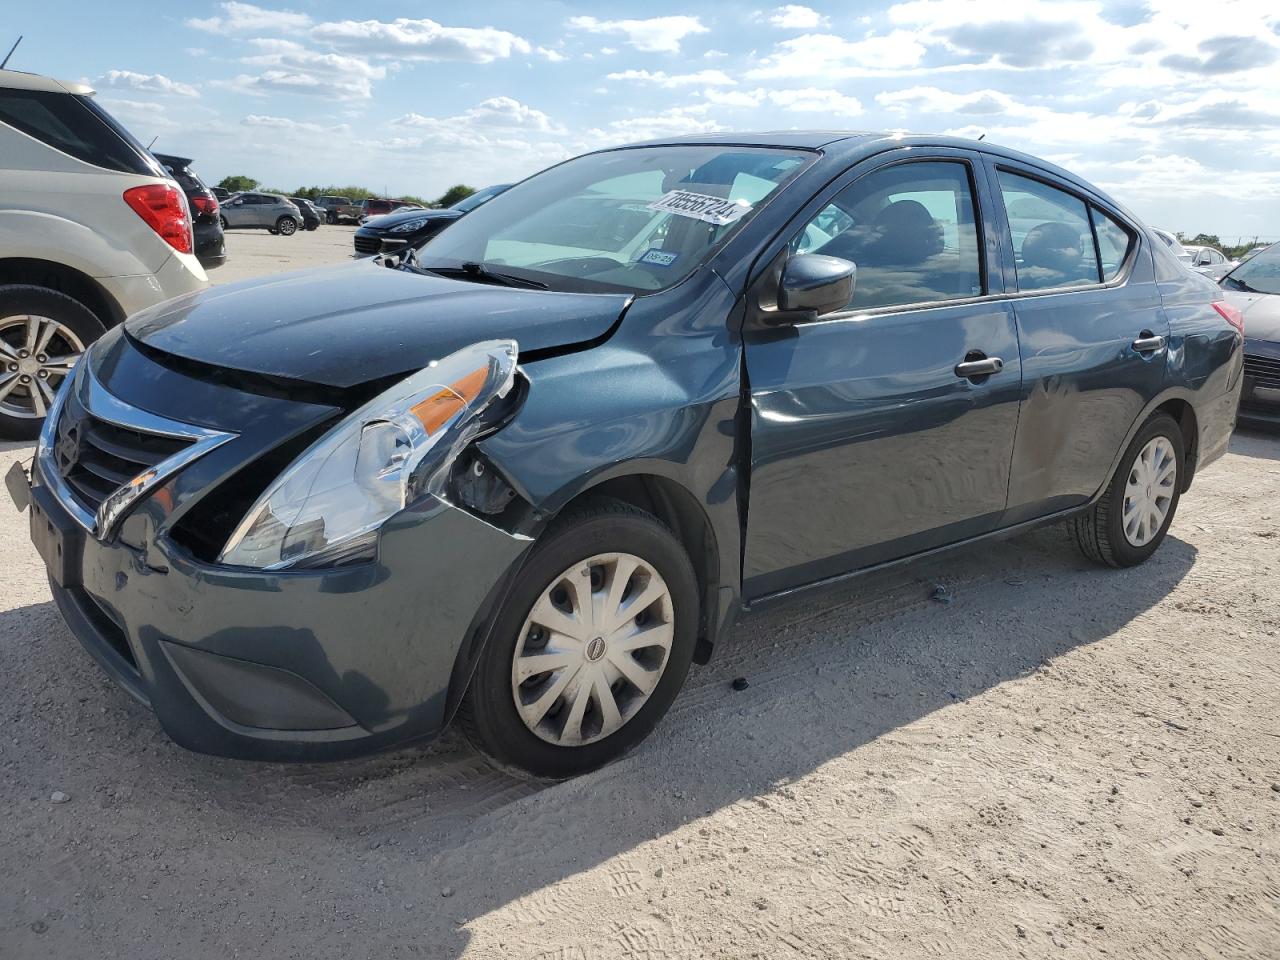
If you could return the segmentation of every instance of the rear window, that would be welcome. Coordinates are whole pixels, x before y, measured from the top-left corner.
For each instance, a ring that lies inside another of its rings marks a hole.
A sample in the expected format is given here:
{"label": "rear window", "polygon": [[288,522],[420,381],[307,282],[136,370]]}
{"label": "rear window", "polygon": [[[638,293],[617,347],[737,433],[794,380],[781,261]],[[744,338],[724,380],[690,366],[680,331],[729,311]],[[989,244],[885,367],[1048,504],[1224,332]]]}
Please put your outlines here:
{"label": "rear window", "polygon": [[102,168],[141,175],[166,176],[161,167],[151,159],[132,136],[90,98],[47,91],[0,89],[0,121],[74,158]]}

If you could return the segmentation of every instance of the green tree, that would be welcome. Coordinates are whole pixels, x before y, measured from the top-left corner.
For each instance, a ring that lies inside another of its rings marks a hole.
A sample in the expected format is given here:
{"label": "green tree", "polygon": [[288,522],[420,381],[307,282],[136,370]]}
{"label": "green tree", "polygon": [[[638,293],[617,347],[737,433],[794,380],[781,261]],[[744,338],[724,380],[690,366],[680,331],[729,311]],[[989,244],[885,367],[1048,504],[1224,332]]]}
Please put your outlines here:
{"label": "green tree", "polygon": [[466,198],[475,193],[475,188],[462,184],[458,184],[449,188],[434,204],[439,207],[448,207]]}
{"label": "green tree", "polygon": [[259,185],[259,181],[250,177],[243,175],[232,175],[223,178],[219,183],[218,186],[233,193],[255,190]]}
{"label": "green tree", "polygon": [[1218,236],[1204,233],[1199,233],[1188,242],[1192,245],[1203,246],[1211,246],[1216,248],[1221,246],[1220,241]]}

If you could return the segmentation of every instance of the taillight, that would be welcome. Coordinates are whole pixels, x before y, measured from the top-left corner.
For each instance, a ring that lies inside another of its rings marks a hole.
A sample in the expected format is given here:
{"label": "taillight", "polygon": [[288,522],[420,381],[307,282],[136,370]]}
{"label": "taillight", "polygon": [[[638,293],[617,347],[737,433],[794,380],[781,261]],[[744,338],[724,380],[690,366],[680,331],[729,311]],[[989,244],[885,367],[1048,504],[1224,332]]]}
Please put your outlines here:
{"label": "taillight", "polygon": [[150,184],[132,188],[124,192],[123,199],[158,235],[177,251],[190,254],[194,246],[191,221],[184,195],[175,187],[167,184]]}
{"label": "taillight", "polygon": [[191,200],[191,204],[199,214],[213,216],[217,214],[218,210],[218,204],[216,199],[211,195],[195,195]]}
{"label": "taillight", "polygon": [[1244,315],[1241,311],[1226,301],[1215,301],[1212,305],[1219,315],[1238,331],[1243,338],[1245,329]]}

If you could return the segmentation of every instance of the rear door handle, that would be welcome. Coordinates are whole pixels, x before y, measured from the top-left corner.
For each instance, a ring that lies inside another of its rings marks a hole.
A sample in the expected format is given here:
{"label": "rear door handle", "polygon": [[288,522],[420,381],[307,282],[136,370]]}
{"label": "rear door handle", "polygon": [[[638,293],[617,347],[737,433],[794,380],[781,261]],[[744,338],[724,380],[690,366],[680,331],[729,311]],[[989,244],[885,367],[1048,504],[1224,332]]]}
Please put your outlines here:
{"label": "rear door handle", "polygon": [[1003,362],[1001,358],[991,357],[962,362],[955,367],[954,372],[957,377],[968,379],[989,376],[1000,372],[1003,368]]}
{"label": "rear door handle", "polygon": [[1164,347],[1165,343],[1165,337],[1154,335],[1149,331],[1144,330],[1137,339],[1134,340],[1131,346],[1136,352],[1143,353],[1147,353],[1157,351]]}

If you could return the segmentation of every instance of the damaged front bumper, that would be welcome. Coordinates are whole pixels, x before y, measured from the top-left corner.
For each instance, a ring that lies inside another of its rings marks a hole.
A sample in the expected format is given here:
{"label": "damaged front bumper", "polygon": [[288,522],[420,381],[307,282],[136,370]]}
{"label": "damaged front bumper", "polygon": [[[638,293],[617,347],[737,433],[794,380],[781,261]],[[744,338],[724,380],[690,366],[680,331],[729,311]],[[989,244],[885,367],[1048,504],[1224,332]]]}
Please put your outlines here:
{"label": "damaged front bumper", "polygon": [[[43,448],[32,469],[29,488],[31,536],[48,569],[53,596],[70,629],[112,678],[155,712],[163,728],[178,744],[203,752],[240,758],[301,761],[339,759],[438,734],[449,721],[496,612],[530,542],[432,495],[394,515],[381,528],[374,560],[327,569],[255,570],[200,560],[169,537],[163,513],[146,498],[118,532],[100,539],[83,521],[83,507],[56,474],[59,458]],[[216,473],[207,461],[234,455],[235,439],[161,488],[156,498],[172,504],[191,498],[181,485],[198,483],[199,468]]]}

